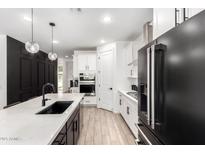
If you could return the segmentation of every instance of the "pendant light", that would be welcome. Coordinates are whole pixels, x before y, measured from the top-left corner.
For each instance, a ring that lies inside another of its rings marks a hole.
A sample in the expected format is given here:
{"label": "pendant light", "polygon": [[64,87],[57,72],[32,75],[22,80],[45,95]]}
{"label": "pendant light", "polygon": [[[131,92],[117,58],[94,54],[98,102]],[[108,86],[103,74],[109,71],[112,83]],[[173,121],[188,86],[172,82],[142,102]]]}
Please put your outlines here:
{"label": "pendant light", "polygon": [[50,27],[51,25],[52,35],[52,44],[51,51],[48,55],[48,58],[52,61],[56,60],[57,58],[57,54],[53,52],[53,28],[55,25],[55,23],[49,23]]}
{"label": "pendant light", "polygon": [[28,52],[34,54],[38,52],[39,51],[39,47],[38,43],[36,43],[33,39],[33,7],[31,10],[31,41],[27,41],[25,44],[25,47]]}

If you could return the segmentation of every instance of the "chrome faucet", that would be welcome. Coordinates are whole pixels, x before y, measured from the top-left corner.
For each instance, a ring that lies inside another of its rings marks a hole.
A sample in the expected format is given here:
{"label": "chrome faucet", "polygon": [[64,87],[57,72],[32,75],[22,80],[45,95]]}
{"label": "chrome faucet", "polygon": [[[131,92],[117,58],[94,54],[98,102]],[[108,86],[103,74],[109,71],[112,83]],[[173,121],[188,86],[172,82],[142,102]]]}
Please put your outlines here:
{"label": "chrome faucet", "polygon": [[50,99],[46,99],[45,96],[45,89],[48,85],[49,86],[52,88],[53,93],[55,93],[55,86],[54,85],[50,83],[47,83],[43,85],[42,90],[42,98],[43,96],[42,102],[42,106],[45,106],[47,100],[48,100]]}

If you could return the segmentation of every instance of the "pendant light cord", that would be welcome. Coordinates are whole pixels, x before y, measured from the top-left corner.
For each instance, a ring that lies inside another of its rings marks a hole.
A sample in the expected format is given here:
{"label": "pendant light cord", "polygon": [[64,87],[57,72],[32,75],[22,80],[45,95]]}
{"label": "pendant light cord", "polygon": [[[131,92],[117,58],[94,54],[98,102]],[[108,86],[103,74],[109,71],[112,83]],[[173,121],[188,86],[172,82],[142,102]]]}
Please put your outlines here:
{"label": "pendant light cord", "polygon": [[52,54],[53,52],[53,25],[52,27]]}
{"label": "pendant light cord", "polygon": [[31,15],[32,21],[31,25],[32,35],[32,43],[33,41],[33,7],[31,10]]}

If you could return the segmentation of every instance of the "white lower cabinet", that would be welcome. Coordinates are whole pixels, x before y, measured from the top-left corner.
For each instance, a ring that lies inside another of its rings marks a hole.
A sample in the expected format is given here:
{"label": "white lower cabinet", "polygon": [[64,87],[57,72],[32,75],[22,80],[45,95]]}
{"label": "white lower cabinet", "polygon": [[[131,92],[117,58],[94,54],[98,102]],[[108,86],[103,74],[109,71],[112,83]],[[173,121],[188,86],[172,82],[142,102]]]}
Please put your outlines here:
{"label": "white lower cabinet", "polygon": [[138,108],[136,102],[134,102],[122,94],[120,94],[119,97],[119,109],[120,113],[126,122],[129,127],[136,138],[138,138],[138,131],[136,126],[138,122]]}
{"label": "white lower cabinet", "polygon": [[86,105],[96,105],[96,96],[85,96],[84,99],[83,104]]}
{"label": "white lower cabinet", "polygon": [[188,18],[189,18],[199,13],[205,9],[203,8],[189,8],[187,9],[188,13],[187,11]]}
{"label": "white lower cabinet", "polygon": [[136,138],[138,137],[138,130],[136,126],[138,121],[137,105],[133,102],[129,100],[127,102],[128,105],[127,106],[128,122],[130,124],[128,124],[129,126]]}

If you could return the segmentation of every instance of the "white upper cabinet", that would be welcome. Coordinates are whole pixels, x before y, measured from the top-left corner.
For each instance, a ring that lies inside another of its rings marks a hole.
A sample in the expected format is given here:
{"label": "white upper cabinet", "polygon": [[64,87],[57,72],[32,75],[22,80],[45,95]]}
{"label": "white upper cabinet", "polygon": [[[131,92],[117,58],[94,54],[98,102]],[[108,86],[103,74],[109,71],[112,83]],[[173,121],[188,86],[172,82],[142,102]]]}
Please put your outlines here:
{"label": "white upper cabinet", "polygon": [[78,66],[78,73],[82,72],[91,71],[96,71],[96,52],[81,51],[77,53],[79,54],[77,56]]}
{"label": "white upper cabinet", "polygon": [[166,32],[172,28],[175,27],[175,9],[173,8],[154,8],[153,11],[153,39],[155,39],[159,36]]}
{"label": "white upper cabinet", "polygon": [[78,54],[78,70],[80,71],[84,71],[88,69],[87,62],[88,58],[87,60],[87,54]]}
{"label": "white upper cabinet", "polygon": [[88,70],[95,71],[96,69],[96,53],[90,53],[92,54],[88,54],[87,59]]}
{"label": "white upper cabinet", "polygon": [[179,24],[183,23],[185,19],[184,18],[184,14],[185,16],[185,17],[190,18],[195,15],[199,13],[205,9],[199,8],[187,8],[185,9],[181,8],[177,8],[175,11],[175,8],[154,8],[153,11],[153,39],[155,39],[164,33],[168,31],[174,27],[176,26],[176,22]]}

